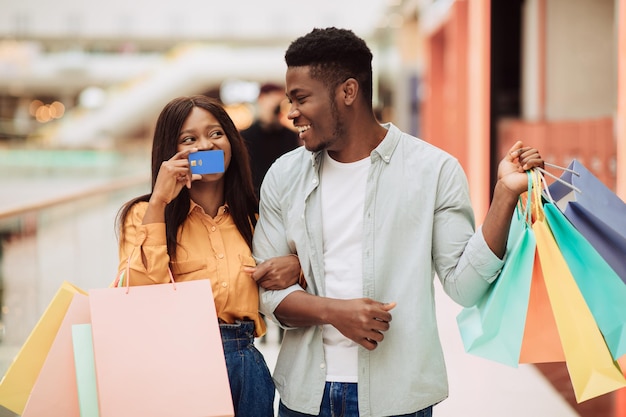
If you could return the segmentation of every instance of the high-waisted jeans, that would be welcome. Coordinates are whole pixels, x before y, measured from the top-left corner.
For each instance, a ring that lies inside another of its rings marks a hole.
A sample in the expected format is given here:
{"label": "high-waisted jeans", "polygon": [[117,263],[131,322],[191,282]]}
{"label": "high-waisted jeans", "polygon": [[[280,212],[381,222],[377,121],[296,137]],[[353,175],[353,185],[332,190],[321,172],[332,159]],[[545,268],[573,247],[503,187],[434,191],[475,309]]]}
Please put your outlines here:
{"label": "high-waisted jeans", "polygon": [[275,387],[270,372],[262,355],[254,345],[254,323],[250,321],[244,321],[233,324],[220,324],[220,328],[234,409],[236,417],[274,417],[274,407]]}

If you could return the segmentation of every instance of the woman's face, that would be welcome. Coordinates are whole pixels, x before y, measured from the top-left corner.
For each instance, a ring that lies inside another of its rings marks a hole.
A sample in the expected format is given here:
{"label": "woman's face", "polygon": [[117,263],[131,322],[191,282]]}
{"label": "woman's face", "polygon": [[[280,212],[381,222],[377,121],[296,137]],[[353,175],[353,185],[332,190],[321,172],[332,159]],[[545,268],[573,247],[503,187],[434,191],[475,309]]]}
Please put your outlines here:
{"label": "woman's face", "polygon": [[[177,147],[178,152],[191,148],[196,148],[200,151],[205,150],[224,150],[224,164],[225,172],[228,168],[232,155],[230,142],[217,118],[211,112],[199,107],[193,107],[183,124],[178,136]],[[201,181],[213,181],[223,178],[224,172],[217,174],[204,174]]]}

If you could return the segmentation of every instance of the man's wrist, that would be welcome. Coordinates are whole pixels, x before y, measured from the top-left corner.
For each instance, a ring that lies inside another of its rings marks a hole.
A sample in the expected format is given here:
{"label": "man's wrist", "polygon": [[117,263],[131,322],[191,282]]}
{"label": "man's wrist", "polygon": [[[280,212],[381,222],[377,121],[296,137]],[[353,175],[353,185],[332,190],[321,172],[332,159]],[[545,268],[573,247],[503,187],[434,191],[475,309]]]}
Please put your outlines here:
{"label": "man's wrist", "polygon": [[494,202],[498,201],[503,204],[510,206],[514,206],[516,205],[520,195],[505,185],[502,180],[498,180],[494,189],[494,194],[493,198]]}

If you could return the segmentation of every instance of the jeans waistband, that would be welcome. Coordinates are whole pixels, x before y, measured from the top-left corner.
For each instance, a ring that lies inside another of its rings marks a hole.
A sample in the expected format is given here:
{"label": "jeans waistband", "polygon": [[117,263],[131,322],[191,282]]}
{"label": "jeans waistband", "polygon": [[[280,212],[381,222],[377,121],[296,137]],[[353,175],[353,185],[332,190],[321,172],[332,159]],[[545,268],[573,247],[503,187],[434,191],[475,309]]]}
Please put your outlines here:
{"label": "jeans waistband", "polygon": [[238,351],[246,348],[249,346],[254,344],[254,321],[238,321],[234,324],[219,324],[223,346],[225,353],[227,352]]}

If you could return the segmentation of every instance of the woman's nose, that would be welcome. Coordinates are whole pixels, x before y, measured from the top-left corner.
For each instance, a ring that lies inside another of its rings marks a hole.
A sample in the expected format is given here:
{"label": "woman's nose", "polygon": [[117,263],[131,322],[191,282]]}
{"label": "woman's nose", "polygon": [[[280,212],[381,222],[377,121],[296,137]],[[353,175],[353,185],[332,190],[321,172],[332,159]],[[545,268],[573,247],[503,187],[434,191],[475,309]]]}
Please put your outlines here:
{"label": "woman's nose", "polygon": [[204,150],[209,150],[215,147],[214,146],[212,139],[211,141],[208,137],[202,137],[199,141],[198,146],[199,144],[198,148]]}

